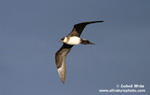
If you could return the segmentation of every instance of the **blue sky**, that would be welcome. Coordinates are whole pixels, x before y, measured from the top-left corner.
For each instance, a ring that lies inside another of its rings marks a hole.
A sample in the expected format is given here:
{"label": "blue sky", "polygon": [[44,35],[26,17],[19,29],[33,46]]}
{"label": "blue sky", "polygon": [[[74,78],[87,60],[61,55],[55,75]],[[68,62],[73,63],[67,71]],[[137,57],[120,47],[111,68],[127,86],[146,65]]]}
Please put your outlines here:
{"label": "blue sky", "polygon": [[[0,70],[0,95],[71,95],[109,95],[113,94],[118,95],[122,95],[125,93],[100,93],[98,89],[116,89],[116,84],[143,84],[147,92],[145,93],[127,93],[130,95],[146,95],[150,94],[149,90],[150,88],[150,68],[150,43],[149,45],[150,37],[150,0],[1,0],[0,3]],[[66,83],[62,84],[57,71],[55,63],[55,52],[63,45],[59,41],[60,39],[70,33],[74,24],[87,21],[94,21],[96,20],[104,20],[104,22],[95,24],[87,25],[82,34],[81,37],[87,39],[96,44],[97,45],[85,45],[74,46],[66,59],[67,70]]]}

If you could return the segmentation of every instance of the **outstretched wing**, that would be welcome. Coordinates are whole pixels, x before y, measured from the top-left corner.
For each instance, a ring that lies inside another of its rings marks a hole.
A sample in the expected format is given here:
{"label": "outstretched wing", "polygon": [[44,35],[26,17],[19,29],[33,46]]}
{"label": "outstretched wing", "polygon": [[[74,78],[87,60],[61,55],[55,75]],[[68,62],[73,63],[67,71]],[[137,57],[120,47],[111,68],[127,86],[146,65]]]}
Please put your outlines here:
{"label": "outstretched wing", "polygon": [[56,64],[59,76],[60,76],[62,82],[65,83],[66,75],[66,66],[65,59],[67,55],[71,49],[73,45],[68,45],[64,43],[62,47],[56,52],[55,56]]}
{"label": "outstretched wing", "polygon": [[81,34],[86,25],[89,24],[102,22],[104,21],[92,21],[90,22],[85,22],[74,25],[74,27],[71,33],[66,36],[76,36],[80,37]]}

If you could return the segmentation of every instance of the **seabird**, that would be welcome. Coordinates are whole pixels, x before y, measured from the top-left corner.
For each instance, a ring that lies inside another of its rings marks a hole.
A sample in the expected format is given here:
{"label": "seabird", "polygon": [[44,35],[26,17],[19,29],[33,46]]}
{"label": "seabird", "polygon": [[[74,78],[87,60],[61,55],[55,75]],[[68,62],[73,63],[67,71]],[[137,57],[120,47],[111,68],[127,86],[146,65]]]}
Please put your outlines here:
{"label": "seabird", "polygon": [[99,23],[104,21],[92,21],[90,22],[84,22],[76,24],[75,24],[73,29],[72,32],[65,37],[60,40],[62,43],[63,41],[63,44],[61,48],[56,52],[55,57],[56,64],[58,72],[59,75],[62,82],[63,83],[65,83],[66,75],[66,66],[65,59],[67,55],[73,46],[76,45],[82,44],[84,45],[91,44],[95,44],[93,43],[88,40],[80,38],[80,36],[82,32],[86,25],[94,23]]}

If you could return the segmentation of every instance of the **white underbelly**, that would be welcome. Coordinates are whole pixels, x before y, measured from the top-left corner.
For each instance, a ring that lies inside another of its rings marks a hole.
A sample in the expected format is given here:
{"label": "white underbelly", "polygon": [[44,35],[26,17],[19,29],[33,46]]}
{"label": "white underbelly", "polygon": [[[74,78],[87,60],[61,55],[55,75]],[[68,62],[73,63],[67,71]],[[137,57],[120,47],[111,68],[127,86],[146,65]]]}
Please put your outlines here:
{"label": "white underbelly", "polygon": [[68,41],[67,40],[66,44],[73,45],[77,45],[81,43],[80,38],[75,36],[71,37],[70,37]]}

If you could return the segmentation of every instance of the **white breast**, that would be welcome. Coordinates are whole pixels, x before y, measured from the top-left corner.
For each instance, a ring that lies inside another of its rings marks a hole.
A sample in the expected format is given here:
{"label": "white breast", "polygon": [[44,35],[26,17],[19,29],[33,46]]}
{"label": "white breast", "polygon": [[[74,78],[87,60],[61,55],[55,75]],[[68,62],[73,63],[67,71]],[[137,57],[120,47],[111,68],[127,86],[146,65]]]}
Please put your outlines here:
{"label": "white breast", "polygon": [[77,45],[81,43],[80,38],[75,36],[68,38],[67,39],[65,42],[66,44],[73,45]]}

